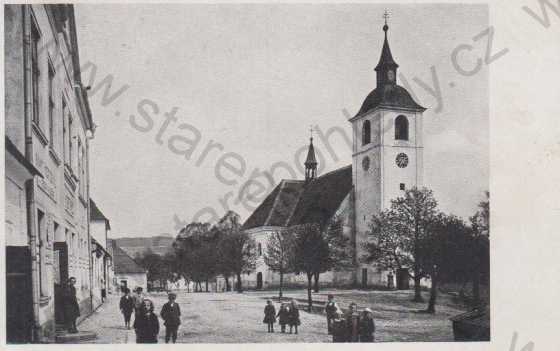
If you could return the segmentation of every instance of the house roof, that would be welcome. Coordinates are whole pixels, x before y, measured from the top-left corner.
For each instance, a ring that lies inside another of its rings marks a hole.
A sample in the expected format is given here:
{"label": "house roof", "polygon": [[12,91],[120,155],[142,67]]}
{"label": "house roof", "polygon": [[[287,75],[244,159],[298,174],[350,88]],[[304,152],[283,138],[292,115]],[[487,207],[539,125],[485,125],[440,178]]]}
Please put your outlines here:
{"label": "house roof", "polygon": [[249,229],[264,226],[289,226],[307,223],[318,223],[322,225],[326,224],[335,213],[341,203],[351,190],[352,186],[352,166],[347,166],[323,175],[307,182],[299,180],[282,180],[243,224],[243,229]]}
{"label": "house roof", "polygon": [[113,248],[113,257],[114,267],[115,273],[120,274],[146,273],[146,269],[142,267],[122,249],[118,246],[114,240],[111,241]]}
{"label": "house roof", "polygon": [[95,202],[90,198],[90,220],[102,220],[106,221],[107,229],[110,229],[110,222],[108,218],[103,214]]}

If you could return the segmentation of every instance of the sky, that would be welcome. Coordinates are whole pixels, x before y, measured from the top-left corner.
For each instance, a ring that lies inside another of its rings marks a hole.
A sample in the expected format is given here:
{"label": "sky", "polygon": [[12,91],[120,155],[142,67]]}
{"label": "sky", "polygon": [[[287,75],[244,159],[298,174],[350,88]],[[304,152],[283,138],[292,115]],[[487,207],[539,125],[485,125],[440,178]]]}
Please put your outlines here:
{"label": "sky", "polygon": [[[489,185],[489,151],[488,70],[484,63],[487,47],[488,12],[485,5],[418,4],[410,5],[344,4],[75,4],[83,82],[91,85],[90,102],[97,129],[90,145],[90,194],[111,222],[113,237],[175,234],[177,226],[195,220],[210,220],[230,209],[239,213],[244,220],[273,187],[261,173],[282,162],[289,168],[275,168],[273,185],[283,178],[304,178],[300,172],[308,143],[310,125],[315,127],[315,148],[319,155],[319,175],[351,163],[351,149],[343,136],[351,138],[351,126],[347,119],[356,114],[365,98],[375,87],[375,66],[378,62],[383,40],[383,12],[389,10],[389,41],[394,59],[399,65],[398,84],[406,87],[427,110],[424,114],[424,185],[432,189],[442,210],[466,218],[473,214]],[[262,186],[253,185],[253,197],[246,197],[248,179],[257,180]],[[327,143],[318,134],[334,131]],[[104,96],[103,83],[111,82],[110,92]]]}

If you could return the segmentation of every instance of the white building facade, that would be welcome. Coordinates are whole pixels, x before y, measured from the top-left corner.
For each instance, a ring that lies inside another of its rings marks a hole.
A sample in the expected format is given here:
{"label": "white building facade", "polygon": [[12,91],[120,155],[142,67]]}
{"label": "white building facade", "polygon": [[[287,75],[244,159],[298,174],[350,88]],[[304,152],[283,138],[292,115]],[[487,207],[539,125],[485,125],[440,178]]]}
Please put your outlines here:
{"label": "white building facade", "polygon": [[[23,5],[10,4],[4,6],[5,32],[5,100],[6,144],[12,144],[25,161],[20,163],[33,165],[32,177],[25,175],[15,163],[6,163],[6,235],[7,262],[20,262],[19,267],[9,267],[7,293],[8,325],[17,325],[21,333],[8,329],[7,342],[54,342],[56,325],[62,322],[60,292],[63,283],[70,277],[76,277],[76,290],[82,318],[88,315],[92,307],[89,218],[89,144],[93,134],[93,122],[85,88],[81,82],[75,19],[73,5],[47,5],[43,4]],[[10,152],[9,158],[14,159],[15,152]],[[22,286],[30,286],[26,291],[21,291]],[[16,312],[26,310],[25,315]]]}

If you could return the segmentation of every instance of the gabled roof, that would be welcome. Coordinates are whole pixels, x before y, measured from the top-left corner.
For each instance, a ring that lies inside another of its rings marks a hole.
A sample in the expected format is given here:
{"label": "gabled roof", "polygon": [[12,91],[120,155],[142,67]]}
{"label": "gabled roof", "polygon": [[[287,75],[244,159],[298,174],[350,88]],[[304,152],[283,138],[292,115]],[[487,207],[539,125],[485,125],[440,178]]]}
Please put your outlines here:
{"label": "gabled roof", "polygon": [[318,223],[322,228],[332,218],[342,202],[351,191],[352,187],[352,166],[350,165],[330,172],[323,175],[306,184],[305,188],[301,195],[297,205],[288,223],[289,226],[307,223]]}
{"label": "gabled roof", "polygon": [[305,182],[296,180],[282,180],[257,208],[245,222],[242,229],[247,229],[264,226],[285,226],[296,205]]}
{"label": "gabled roof", "polygon": [[124,274],[145,273],[148,271],[142,267],[122,249],[112,240],[113,250],[113,255],[114,269],[116,274]]}
{"label": "gabled roof", "polygon": [[249,229],[264,226],[289,226],[307,223],[318,223],[322,226],[330,220],[344,199],[352,189],[352,166],[347,166],[328,173],[308,182],[297,180],[283,180],[267,197],[251,215],[243,225],[243,229]]}
{"label": "gabled roof", "polygon": [[103,214],[95,202],[90,198],[90,220],[104,220],[108,229],[110,229],[110,222],[108,218]]}

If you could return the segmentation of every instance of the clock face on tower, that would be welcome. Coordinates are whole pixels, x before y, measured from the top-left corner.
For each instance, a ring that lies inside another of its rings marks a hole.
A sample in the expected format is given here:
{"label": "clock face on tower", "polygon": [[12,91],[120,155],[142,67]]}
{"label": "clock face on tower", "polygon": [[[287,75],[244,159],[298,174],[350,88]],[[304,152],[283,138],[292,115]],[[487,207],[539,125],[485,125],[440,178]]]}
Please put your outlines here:
{"label": "clock face on tower", "polygon": [[404,153],[399,153],[396,157],[396,163],[399,168],[403,168],[407,167],[409,161],[408,156]]}
{"label": "clock face on tower", "polygon": [[367,156],[363,158],[362,163],[363,170],[366,171],[369,169],[370,165],[370,160],[368,156]]}

